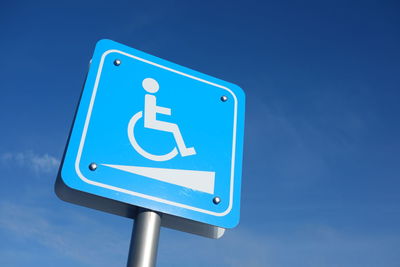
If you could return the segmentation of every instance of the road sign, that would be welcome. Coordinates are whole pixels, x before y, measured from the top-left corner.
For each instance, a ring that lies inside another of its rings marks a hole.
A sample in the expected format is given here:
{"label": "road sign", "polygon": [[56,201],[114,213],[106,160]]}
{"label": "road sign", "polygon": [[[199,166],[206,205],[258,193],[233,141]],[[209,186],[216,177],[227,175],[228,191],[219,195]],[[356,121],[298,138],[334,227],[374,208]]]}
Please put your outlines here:
{"label": "road sign", "polygon": [[185,221],[190,224],[201,223],[230,229],[238,224],[239,216],[243,134],[244,128],[244,93],[238,86],[175,64],[109,40],[102,40],[97,43],[59,175],[56,190],[61,197],[67,200],[130,217],[128,207],[142,207],[161,212],[176,221]]}

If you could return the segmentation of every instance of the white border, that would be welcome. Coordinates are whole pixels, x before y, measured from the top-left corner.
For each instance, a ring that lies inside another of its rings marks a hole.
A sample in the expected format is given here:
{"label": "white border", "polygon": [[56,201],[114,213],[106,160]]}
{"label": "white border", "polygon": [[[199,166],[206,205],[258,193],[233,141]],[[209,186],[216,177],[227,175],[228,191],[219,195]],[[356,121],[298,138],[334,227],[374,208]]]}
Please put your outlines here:
{"label": "white border", "polygon": [[[128,54],[119,50],[111,49],[103,53],[100,62],[88,110],[82,134],[75,163],[75,170],[80,179],[89,184],[128,194],[131,195],[166,204],[203,213],[216,216],[224,216],[230,212],[232,208],[233,202],[234,178],[235,157],[236,151],[236,138],[237,116],[237,99],[235,94],[228,88],[202,79],[164,66],[136,56]],[[90,180],[83,176],[79,168],[79,162],[80,162],[83,149],[90,119],[95,99],[104,62],[105,57],[109,54],[114,52],[121,54],[157,67],[182,75],[226,90],[233,95],[234,101],[234,114],[233,137],[232,148],[231,171],[230,189],[229,206],[224,212],[220,213],[194,207],[160,198],[136,192]]]}

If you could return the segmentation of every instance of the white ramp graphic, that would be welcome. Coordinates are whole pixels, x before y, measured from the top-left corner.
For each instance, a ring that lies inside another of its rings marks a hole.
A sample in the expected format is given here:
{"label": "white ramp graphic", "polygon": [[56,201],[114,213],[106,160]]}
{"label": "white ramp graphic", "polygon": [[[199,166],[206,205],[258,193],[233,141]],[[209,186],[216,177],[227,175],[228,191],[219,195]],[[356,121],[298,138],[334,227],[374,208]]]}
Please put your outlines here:
{"label": "white ramp graphic", "polygon": [[210,194],[214,194],[215,172],[190,170],[174,169],[159,168],[147,167],[131,166],[121,165],[101,164],[101,165],[136,174],[150,178],[184,187],[203,192]]}

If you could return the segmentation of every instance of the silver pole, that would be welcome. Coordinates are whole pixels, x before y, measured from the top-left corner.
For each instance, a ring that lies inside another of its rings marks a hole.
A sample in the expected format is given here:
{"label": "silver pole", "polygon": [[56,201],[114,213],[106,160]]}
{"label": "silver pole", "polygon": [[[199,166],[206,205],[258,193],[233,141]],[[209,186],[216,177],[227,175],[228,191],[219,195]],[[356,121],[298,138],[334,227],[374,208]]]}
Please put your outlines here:
{"label": "silver pole", "polygon": [[132,233],[131,242],[129,251],[127,267],[154,267],[156,263],[157,250],[160,230],[161,221],[161,217],[159,213],[150,210],[140,209],[135,220],[134,227]]}

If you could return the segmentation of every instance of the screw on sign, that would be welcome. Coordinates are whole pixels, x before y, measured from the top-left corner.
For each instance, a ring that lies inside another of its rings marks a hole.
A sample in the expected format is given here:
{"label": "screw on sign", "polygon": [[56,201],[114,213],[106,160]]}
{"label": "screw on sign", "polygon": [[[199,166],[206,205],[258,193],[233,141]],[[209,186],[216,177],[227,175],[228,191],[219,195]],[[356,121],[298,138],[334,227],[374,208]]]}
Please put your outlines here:
{"label": "screw on sign", "polygon": [[245,100],[244,92],[236,85],[181,66],[109,40],[100,40],[96,46],[56,183],[56,193],[60,198],[73,203],[135,219],[135,228],[130,250],[129,266],[154,266],[159,230],[161,226],[213,238],[220,238],[227,228],[234,228],[239,223]]}

